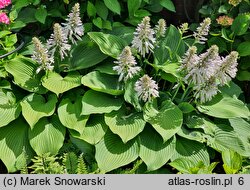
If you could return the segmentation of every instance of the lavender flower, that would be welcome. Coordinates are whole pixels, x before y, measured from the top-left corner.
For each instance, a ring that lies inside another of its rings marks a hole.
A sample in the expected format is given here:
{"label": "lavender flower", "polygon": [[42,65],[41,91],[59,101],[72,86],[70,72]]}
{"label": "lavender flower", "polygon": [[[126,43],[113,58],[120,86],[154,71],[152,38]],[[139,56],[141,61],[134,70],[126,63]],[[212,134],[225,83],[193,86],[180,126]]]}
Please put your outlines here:
{"label": "lavender flower", "polygon": [[154,46],[154,45],[156,41],[155,36],[154,38],[155,33],[153,29],[151,29],[150,23],[150,19],[147,15],[138,26],[137,25],[136,32],[134,32],[134,37],[132,41],[132,47],[136,48],[143,57],[145,57],[145,54],[151,52],[149,51],[153,52]]}
{"label": "lavender flower", "polygon": [[188,70],[188,74],[184,77],[186,81],[191,80],[191,83],[195,85],[199,85],[203,83],[209,79],[209,78],[215,74],[217,69],[220,64],[221,59],[218,54],[218,48],[216,45],[212,45],[206,52],[202,54],[198,57],[197,56],[193,56],[193,63],[194,63],[190,70]]}
{"label": "lavender flower", "polygon": [[76,3],[72,9],[71,13],[69,14],[67,19],[65,20],[68,22],[64,23],[63,23],[65,34],[73,44],[77,44],[76,43],[75,37],[77,40],[81,40],[81,38],[84,34],[84,29],[80,16],[80,7],[79,3]]}
{"label": "lavender flower", "polygon": [[184,71],[185,73],[186,74],[190,72],[198,63],[199,59],[198,55],[196,54],[197,50],[198,49],[194,46],[191,46],[187,51],[184,56],[184,57],[181,62],[182,62],[182,64],[180,68],[180,71]]}
{"label": "lavender flower", "polygon": [[205,18],[198,28],[196,29],[196,33],[195,31],[193,35],[195,38],[195,42],[202,44],[204,44],[207,39],[207,38],[204,37],[207,36],[210,28],[211,20],[210,18]]}
{"label": "lavender flower", "polygon": [[204,103],[212,100],[213,96],[215,96],[218,92],[219,91],[218,86],[216,83],[216,79],[214,77],[212,78],[204,84],[201,86],[196,86],[192,89],[196,91],[195,92],[194,97],[200,101],[200,103]]}
{"label": "lavender flower", "polygon": [[60,24],[56,23],[55,25],[54,23],[54,31],[50,38],[47,42],[47,44],[48,48],[51,53],[52,56],[54,56],[55,52],[58,50],[60,54],[61,60],[63,60],[65,55],[66,57],[67,55],[67,51],[69,51],[71,47],[68,43],[67,37],[66,33],[64,33]]}
{"label": "lavender flower", "polygon": [[228,56],[224,57],[219,56],[218,51],[218,47],[215,45],[213,45],[204,53],[198,56],[196,53],[196,47],[192,46],[186,53],[182,62],[183,63],[180,67],[180,71],[184,74],[183,81],[192,87],[194,91],[194,97],[202,103],[204,103],[211,100],[213,96],[219,92],[218,86],[222,86],[229,82],[233,78],[236,76],[237,68],[237,64],[238,52],[232,51]]}
{"label": "lavender flower", "polygon": [[32,57],[32,59],[36,61],[36,62],[40,64],[40,65],[36,71],[36,73],[38,73],[42,70],[53,70],[54,66],[52,65],[50,65],[54,63],[53,57],[50,56],[48,51],[43,45],[38,38],[34,37],[33,36],[32,41],[34,45],[34,51]]}
{"label": "lavender flower", "polygon": [[145,102],[152,100],[154,98],[159,97],[158,86],[154,80],[152,80],[152,78],[147,75],[145,75],[139,79],[135,84],[135,89],[137,93],[139,98],[143,100]]}
{"label": "lavender flower", "polygon": [[159,19],[158,23],[155,27],[155,31],[157,38],[162,37],[166,36],[165,35],[166,29],[166,21],[163,19]]}
{"label": "lavender flower", "polygon": [[216,75],[217,75],[218,80],[220,81],[221,85],[225,85],[227,83],[232,79],[230,78],[234,78],[236,77],[237,69],[237,64],[238,66],[237,60],[238,56],[238,52],[234,51],[229,54],[229,55],[222,59],[222,63],[221,61],[220,67]]}
{"label": "lavender flower", "polygon": [[122,80],[126,81],[126,80],[131,78],[137,73],[141,70],[141,68],[134,65],[136,65],[137,64],[134,57],[131,52],[131,50],[129,46],[126,46],[123,50],[122,52],[117,59],[118,61],[113,62],[118,64],[118,65],[113,67],[113,70],[117,71],[120,76],[119,77],[119,81],[123,81]]}

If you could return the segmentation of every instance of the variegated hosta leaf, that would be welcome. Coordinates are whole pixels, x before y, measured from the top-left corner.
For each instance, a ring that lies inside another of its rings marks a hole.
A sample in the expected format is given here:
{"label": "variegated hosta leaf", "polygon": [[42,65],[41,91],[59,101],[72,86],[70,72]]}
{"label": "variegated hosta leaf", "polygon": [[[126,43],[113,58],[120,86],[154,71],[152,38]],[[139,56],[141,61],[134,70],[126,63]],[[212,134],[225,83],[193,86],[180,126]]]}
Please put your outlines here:
{"label": "variegated hosta leaf", "polygon": [[14,120],[19,117],[19,116],[21,112],[21,106],[19,104],[15,104],[13,105],[0,105],[0,127],[6,126],[7,125]]}
{"label": "variegated hosta leaf", "polygon": [[13,59],[12,59],[4,65],[7,72],[11,74],[14,78],[14,82],[19,86],[24,89],[31,92],[41,93],[42,94],[46,92],[46,90],[41,84],[41,80],[42,74],[36,74],[37,65],[30,59],[23,57],[17,57]]}
{"label": "variegated hosta leaf", "polygon": [[71,135],[75,138],[81,139],[93,145],[97,144],[104,136],[108,128],[104,121],[103,115],[95,114],[97,115],[92,114],[94,115],[91,115],[87,122],[87,123],[84,129],[82,134],[77,134],[71,131]]}
{"label": "variegated hosta leaf", "polygon": [[106,123],[109,127],[112,132],[120,136],[123,142],[126,143],[130,140],[137,136],[140,132],[142,132],[146,123],[143,118],[143,117],[142,113],[135,112],[127,115],[126,112],[126,108],[124,107],[123,106],[120,110],[111,112],[112,113],[106,114],[105,115],[105,121]]}
{"label": "variegated hosta leaf", "polygon": [[96,92],[98,91],[88,90],[84,95],[82,99],[82,110],[81,114],[83,115],[98,114],[105,113],[109,113],[113,111],[114,110],[118,110],[121,108],[123,101],[121,98],[108,95],[104,93]]}
{"label": "variegated hosta leaf", "polygon": [[[241,137],[239,137],[232,127],[226,125],[220,124],[222,125],[215,125],[214,128],[214,134],[210,136],[212,137],[210,138],[208,138],[207,142],[208,146],[209,146],[220,152],[229,149],[233,150],[238,153],[242,155],[246,154],[246,150],[244,146],[243,140],[245,139],[240,136]],[[249,151],[248,154],[249,156]]]}
{"label": "variegated hosta leaf", "polygon": [[204,144],[200,143],[196,141],[189,140],[181,137],[177,137],[176,140],[176,147],[175,147],[173,156],[171,157],[171,161],[174,161],[175,159],[182,158],[186,158],[194,162],[195,163],[197,163],[201,161],[206,165],[208,165],[210,164],[210,160],[208,152]]}
{"label": "variegated hosta leaf", "polygon": [[244,145],[245,149],[245,152],[241,155],[248,156],[249,158],[250,154],[250,140],[249,142],[250,136],[250,122],[245,120],[241,118],[232,118],[234,119],[229,119],[230,123],[237,135],[242,141]]}
{"label": "variegated hosta leaf", "polygon": [[128,80],[125,84],[125,90],[124,97],[125,101],[133,105],[136,110],[141,111],[142,109],[141,105],[140,104],[139,98],[135,89],[135,84],[138,79],[140,78],[137,77],[132,78],[134,79]]}
{"label": "variegated hosta leaf", "polygon": [[109,75],[104,73],[100,73],[99,71],[93,71],[84,76],[83,76],[81,81],[83,85],[88,87],[96,91],[102,92],[113,95],[119,95],[123,94],[123,90],[119,87],[120,85],[118,81],[118,77],[113,75]]}
{"label": "variegated hosta leaf", "polygon": [[103,54],[100,50],[96,43],[90,40],[89,37],[90,36],[85,35],[82,40],[77,45],[77,46],[72,49],[72,55],[69,61],[68,66],[68,70],[70,71],[79,70],[91,67],[101,62],[108,57],[106,56],[108,55]]}
{"label": "variegated hosta leaf", "polygon": [[47,99],[47,100],[41,95],[40,95],[33,93],[28,96],[24,98],[24,100],[20,103],[22,107],[22,113],[24,117],[32,129],[36,123],[43,117],[51,116],[54,112],[56,107],[57,99],[56,95],[54,94],[50,94]]}
{"label": "variegated hosta leaf", "polygon": [[8,105],[14,105],[16,102],[16,98],[14,94],[11,90],[3,89],[0,87],[0,106],[3,105],[1,106]]}
{"label": "variegated hosta leaf", "polygon": [[42,85],[50,91],[53,92],[58,95],[81,85],[81,75],[77,72],[70,72],[64,77],[63,77],[59,74],[55,72],[48,72],[42,79]]}
{"label": "variegated hosta leaf", "polygon": [[103,139],[97,144],[95,145],[96,149],[96,154],[95,156],[98,166],[103,173],[108,172],[115,169],[128,164],[132,162],[138,157],[139,153],[139,147],[138,142],[134,139],[125,144],[122,141],[119,137],[108,130],[105,135]]}
{"label": "variegated hosta leaf", "polygon": [[93,41],[98,45],[101,51],[105,54],[110,56],[114,58],[117,58],[121,52],[127,44],[127,42],[121,38],[117,36],[109,34],[105,34],[101,32],[89,32],[88,34]]}
{"label": "variegated hosta leaf", "polygon": [[221,118],[226,118],[224,119],[240,117],[245,118],[250,118],[250,112],[246,105],[241,101],[238,99],[234,97],[218,95],[214,97],[212,101],[207,103],[203,105],[200,105],[197,107],[199,111],[203,113],[214,117]]}
{"label": "variegated hosta leaf", "polygon": [[61,122],[64,126],[70,129],[72,129],[76,131],[80,134],[82,134],[84,130],[89,117],[89,115],[81,115],[82,107],[82,103],[80,98],[78,98],[73,102],[68,98],[64,98],[59,105],[58,110],[58,115]]}
{"label": "variegated hosta leaf", "polygon": [[9,171],[7,172],[14,172],[21,169],[21,168],[25,166],[27,160],[26,156],[28,156],[28,158],[33,157],[33,153],[32,149],[29,144],[28,139],[28,131],[29,127],[27,123],[26,123],[24,119],[19,118],[17,119],[6,126],[0,128],[0,161],[1,159]]}
{"label": "variegated hosta leaf", "polygon": [[150,126],[146,126],[142,133],[139,135],[140,143],[140,150],[139,154],[140,158],[144,161],[147,166],[147,169],[150,171],[158,169],[168,162],[167,161],[172,157],[175,147],[175,139],[174,137],[170,139],[166,142],[164,143],[162,139],[158,133]]}
{"label": "variegated hosta leaf", "polygon": [[36,124],[32,130],[29,130],[29,138],[31,147],[33,148],[37,155],[42,155],[46,153],[48,153],[56,155],[62,146],[64,142],[65,130],[66,132],[65,127],[61,124],[57,116],[54,115],[49,118],[43,118]]}
{"label": "variegated hosta leaf", "polygon": [[173,103],[169,100],[163,102],[161,107],[158,111],[151,103],[147,103],[144,109],[144,119],[154,127],[157,132],[161,135],[165,143],[168,139],[169,139],[180,130],[182,125],[183,119],[182,111]]}

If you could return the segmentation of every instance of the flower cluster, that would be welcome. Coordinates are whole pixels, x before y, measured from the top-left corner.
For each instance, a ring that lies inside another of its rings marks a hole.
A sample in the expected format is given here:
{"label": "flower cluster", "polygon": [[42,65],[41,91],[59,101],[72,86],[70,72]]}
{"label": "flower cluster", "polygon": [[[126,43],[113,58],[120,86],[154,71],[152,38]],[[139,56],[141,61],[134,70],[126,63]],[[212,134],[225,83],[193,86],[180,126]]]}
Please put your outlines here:
{"label": "flower cluster", "polygon": [[184,23],[180,25],[179,30],[181,34],[183,34],[187,32],[189,28],[189,27],[188,23]]}
{"label": "flower cluster", "polygon": [[240,3],[241,3],[242,0],[228,0],[228,3],[234,6],[236,6]]}
{"label": "flower cluster", "polygon": [[60,54],[61,59],[62,61],[65,57],[63,56],[67,56],[67,51],[69,51],[71,47],[68,43],[68,39],[66,33],[64,33],[64,32],[61,25],[57,23],[55,23],[54,26],[54,31],[50,38],[47,42],[48,49],[51,51],[51,55],[54,56],[55,52],[58,50]]}
{"label": "flower cluster", "polygon": [[166,21],[163,19],[159,19],[158,23],[155,27],[155,31],[156,35],[157,38],[162,37],[166,36],[165,35],[166,29]]}
{"label": "flower cluster", "polygon": [[204,44],[207,39],[205,36],[207,36],[210,28],[211,20],[210,18],[205,18],[201,24],[200,22],[200,26],[195,30],[197,31],[193,33],[195,34],[193,35],[195,39],[196,44],[197,43]]}
{"label": "flower cluster", "polygon": [[154,98],[159,97],[158,86],[154,80],[152,80],[152,78],[147,75],[145,75],[139,79],[135,84],[135,89],[139,95],[137,96],[145,102],[152,100]]}
{"label": "flower cluster", "polygon": [[52,66],[53,62],[54,62],[53,57],[49,55],[48,49],[46,49],[39,39],[33,36],[32,41],[34,45],[34,52],[32,57],[33,59],[34,60],[40,64],[40,65],[36,71],[36,73],[38,73],[42,70],[53,70],[54,66]]}
{"label": "flower cluster", "polygon": [[55,23],[53,28],[53,32],[48,40],[47,39],[46,48],[43,47],[40,41],[39,43],[37,38],[33,39],[33,43],[35,44],[34,52],[32,57],[35,60],[40,64],[40,66],[37,71],[44,70],[53,70],[54,66],[50,65],[55,62],[54,61],[54,57],[57,51],[59,53],[61,60],[65,59],[68,55],[69,50],[70,52],[71,46],[69,43],[68,38],[72,43],[76,43],[75,37],[78,40],[80,40],[84,33],[84,30],[82,22],[80,18],[80,8],[78,3],[76,3],[72,9],[71,13],[69,14],[67,20],[66,18],[67,23],[64,23],[62,27],[59,23]]}
{"label": "flower cluster", "polygon": [[8,18],[7,14],[2,12],[1,14],[0,12],[0,23],[9,24],[10,22],[9,18]]}
{"label": "flower cluster", "polygon": [[221,57],[218,52],[218,48],[216,45],[212,45],[204,54],[197,55],[196,48],[195,46],[190,47],[182,60],[182,65],[180,68],[184,75],[183,81],[192,87],[195,92],[195,98],[199,100],[202,103],[206,102],[211,100],[213,96],[217,94],[219,90],[218,87],[227,84],[230,80],[236,76],[237,68],[237,64],[238,53],[234,51],[229,54],[229,55],[225,57]]}
{"label": "flower cluster", "polygon": [[11,4],[11,0],[0,0],[0,9],[2,9],[6,7]]}
{"label": "flower cluster", "polygon": [[147,17],[144,17],[141,23],[137,26],[136,31],[135,33],[134,31],[134,37],[132,43],[132,47],[136,48],[140,54],[141,54],[144,58],[146,53],[153,52],[155,41],[156,43],[155,32],[151,27],[150,24],[150,17],[146,16]]}
{"label": "flower cluster", "polygon": [[[145,55],[153,51],[153,50],[157,45],[157,41],[160,37],[164,37],[166,32],[166,23],[164,19],[160,19],[155,27],[152,30],[150,23],[150,18],[146,16],[143,19],[141,23],[137,26],[132,43],[132,48],[135,48],[142,58],[145,58]],[[123,81],[125,82],[129,79],[131,79],[141,71],[141,67],[137,66],[136,59],[132,54],[130,46],[126,46],[118,57],[114,64],[118,64],[112,68],[119,74],[119,81]],[[154,80],[146,74],[140,78],[135,84],[135,90],[139,98],[140,99],[145,102],[150,101],[154,98],[159,97],[158,86]]]}
{"label": "flower cluster", "polygon": [[119,77],[119,81],[123,81],[122,80],[126,81],[126,80],[131,78],[141,70],[141,68],[137,66],[134,66],[137,64],[135,60],[135,57],[132,55],[131,50],[129,46],[126,46],[123,50],[122,52],[117,59],[118,61],[113,62],[118,64],[118,65],[113,67],[113,70],[118,71],[116,72],[120,75]]}
{"label": "flower cluster", "polygon": [[216,20],[219,25],[226,26],[231,26],[234,20],[234,19],[225,15],[223,16],[219,16]]}
{"label": "flower cluster", "polygon": [[[10,24],[10,20],[6,13],[1,11],[0,12],[0,23],[6,24]],[[11,4],[11,0],[0,0],[0,9],[2,9],[6,7]]]}
{"label": "flower cluster", "polygon": [[74,7],[73,7],[71,12],[68,16],[66,20],[67,22],[63,24],[66,35],[73,44],[76,44],[76,40],[74,39],[80,40],[81,38],[84,34],[84,29],[80,16],[80,7],[79,3],[76,3]]}

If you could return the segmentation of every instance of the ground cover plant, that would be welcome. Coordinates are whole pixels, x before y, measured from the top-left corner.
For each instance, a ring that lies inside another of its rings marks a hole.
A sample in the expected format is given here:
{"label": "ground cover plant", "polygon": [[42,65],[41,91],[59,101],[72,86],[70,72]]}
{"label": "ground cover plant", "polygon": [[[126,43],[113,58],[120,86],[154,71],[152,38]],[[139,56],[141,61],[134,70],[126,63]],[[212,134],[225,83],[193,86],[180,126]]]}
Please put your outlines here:
{"label": "ground cover plant", "polygon": [[[26,35],[27,39],[33,38],[23,51],[1,58],[0,93],[0,158],[9,173],[15,172],[22,173],[169,173],[249,173],[249,165],[250,147],[249,143],[250,119],[249,105],[246,103],[244,94],[236,78],[242,54],[232,49],[224,52],[220,44],[210,42],[210,28],[215,22],[206,16],[195,28],[186,23],[176,26],[169,24],[162,18],[155,17],[147,10],[148,6],[167,7],[173,10],[171,1],[158,1],[132,1],[121,1],[111,9],[108,1],[99,1],[75,2],[71,4],[69,12],[51,25],[37,15],[35,17],[38,22],[44,21],[46,29],[37,35]],[[115,19],[120,12],[113,8],[128,4],[128,21],[118,18],[119,24],[108,19]],[[19,9],[17,16],[23,9],[32,8],[42,9],[44,1],[29,1],[31,8],[21,0]],[[109,18],[103,18],[103,13],[98,13],[98,3],[108,8]],[[90,24],[98,28],[87,26],[80,11],[86,9]],[[1,27],[10,30],[11,23],[4,19]],[[13,35],[8,33],[0,39],[5,42],[8,35]],[[102,27],[95,22],[100,16]],[[112,28],[105,28],[103,23],[109,23]],[[29,23],[27,22],[23,27],[20,31],[25,30]],[[4,52],[12,51],[2,46]],[[68,2],[64,1],[63,5],[67,6]],[[15,48],[15,42],[10,47]]]}

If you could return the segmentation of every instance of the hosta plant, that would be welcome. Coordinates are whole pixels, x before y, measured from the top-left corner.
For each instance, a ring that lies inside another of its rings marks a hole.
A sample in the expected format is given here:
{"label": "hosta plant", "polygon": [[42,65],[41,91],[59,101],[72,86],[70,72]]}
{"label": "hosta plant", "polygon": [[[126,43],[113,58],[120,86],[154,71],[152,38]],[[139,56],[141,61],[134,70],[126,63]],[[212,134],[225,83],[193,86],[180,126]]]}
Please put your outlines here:
{"label": "hosta plant", "polygon": [[[97,168],[100,173],[114,172],[130,164],[135,163],[134,171],[138,169],[141,164],[147,167],[143,172],[158,171],[165,167],[173,167],[183,173],[212,173],[217,163],[215,157],[219,155],[223,157],[225,171],[235,173],[241,170],[226,159],[229,154],[232,158],[243,159],[250,156],[248,139],[250,111],[244,103],[240,88],[231,80],[236,76],[238,53],[234,51],[224,55],[219,55],[219,46],[205,47],[211,21],[208,17],[203,21],[193,34],[187,33],[188,25],[184,24],[177,28],[173,25],[167,26],[164,20],[160,19],[153,28],[150,17],[145,16],[133,32],[125,28],[124,32],[114,31],[110,33],[98,32],[88,32],[84,34],[84,29],[79,16],[79,5],[76,4],[63,24],[55,23],[53,33],[47,41],[33,37],[34,51],[32,58],[20,56],[4,63],[4,68],[8,74],[4,79],[10,83],[1,89],[1,115],[5,116],[0,121],[0,158],[10,172],[25,168],[25,164],[36,154],[32,170],[41,172],[45,171],[38,161],[45,156],[51,165],[56,164],[61,171],[60,164],[55,163],[55,157],[63,146],[65,142],[69,141],[77,146],[84,154],[97,162]],[[49,166],[46,171],[50,170]]]}

